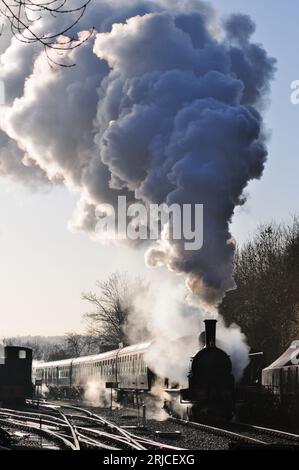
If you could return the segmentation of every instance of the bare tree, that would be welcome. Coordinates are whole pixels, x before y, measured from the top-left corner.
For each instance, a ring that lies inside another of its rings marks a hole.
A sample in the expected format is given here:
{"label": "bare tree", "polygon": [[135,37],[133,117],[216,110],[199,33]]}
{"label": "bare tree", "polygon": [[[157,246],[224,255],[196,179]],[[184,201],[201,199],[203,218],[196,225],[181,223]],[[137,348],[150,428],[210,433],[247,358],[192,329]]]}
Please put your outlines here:
{"label": "bare tree", "polygon": [[54,346],[50,347],[44,360],[49,361],[56,361],[70,358],[70,356],[63,346],[56,345],[52,345]]}
{"label": "bare tree", "polygon": [[[49,56],[49,50],[55,50],[61,52],[79,47],[84,42],[88,39],[88,35],[82,41],[72,35],[72,31],[82,18],[91,0],[82,0],[82,3],[72,6],[70,0],[5,0],[0,0],[0,15],[3,19],[3,23],[0,31],[1,35],[6,21],[8,22],[12,35],[22,42],[27,44],[38,43],[43,46],[50,63],[67,67],[73,66],[75,64],[58,64],[56,60]],[[39,27],[42,20],[49,17],[53,19],[64,18],[68,17],[69,21],[63,23],[65,26],[50,33],[44,31]],[[58,41],[59,36],[64,38]]]}
{"label": "bare tree", "polygon": [[260,228],[254,238],[243,246],[238,248],[235,258],[235,277],[237,289],[228,293],[220,306],[220,310],[228,323],[235,322],[240,325],[247,337],[250,346],[255,349],[262,349],[266,354],[267,363],[273,360],[295,339],[299,337],[299,292],[298,288],[299,276],[299,222],[295,218],[293,223],[289,226],[278,226],[274,223]]}
{"label": "bare tree", "polygon": [[[82,298],[90,303],[94,310],[84,316],[87,323],[88,332],[92,337],[97,338],[111,346],[117,347],[120,342],[125,345],[129,344],[128,324],[130,315],[134,313],[134,299],[136,295],[140,295],[145,286],[140,279],[130,279],[127,273],[113,273],[108,277],[107,281],[97,282],[96,285],[99,290],[99,294],[93,292],[83,293]],[[146,328],[143,328],[143,335],[142,339],[148,335]]]}
{"label": "bare tree", "polygon": [[88,354],[87,350],[88,348],[88,342],[87,337],[82,335],[71,332],[66,334],[66,338],[65,341],[66,345],[66,349],[70,356],[73,357],[80,357],[80,356]]}
{"label": "bare tree", "polygon": [[65,349],[69,357],[78,357],[92,354],[96,354],[103,351],[103,345],[99,339],[92,337],[94,336],[78,334],[73,332],[69,332],[71,333],[66,333],[65,345]]}
{"label": "bare tree", "polygon": [[33,352],[33,359],[45,361],[52,360],[62,359],[70,357],[68,352],[64,346],[64,340],[63,336],[52,337],[34,336],[26,336],[22,337],[17,337],[3,338],[3,344],[7,346],[18,346],[31,348]]}

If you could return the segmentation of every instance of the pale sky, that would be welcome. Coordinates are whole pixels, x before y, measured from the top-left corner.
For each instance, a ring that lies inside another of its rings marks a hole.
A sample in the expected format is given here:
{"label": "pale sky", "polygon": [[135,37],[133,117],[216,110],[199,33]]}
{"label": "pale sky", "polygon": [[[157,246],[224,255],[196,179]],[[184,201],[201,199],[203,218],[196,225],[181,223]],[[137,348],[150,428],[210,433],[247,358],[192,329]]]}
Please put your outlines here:
{"label": "pale sky", "polygon": [[[119,247],[105,247],[93,242],[84,234],[74,234],[68,231],[67,225],[78,197],[62,187],[46,192],[33,192],[2,178],[0,185],[0,299],[1,337],[12,335],[36,334],[53,335],[82,329],[81,317],[87,307],[80,299],[81,291],[92,289],[97,279],[103,279],[114,270],[125,270],[134,274],[146,273],[142,253]],[[299,135],[298,131],[299,107],[290,103],[290,83],[299,78],[299,58],[298,54],[299,34],[298,22],[299,16],[299,4],[297,0],[225,0],[215,0],[211,3],[223,14],[235,12],[248,13],[258,25],[254,39],[264,45],[268,53],[278,59],[278,71],[272,87],[271,102],[265,121],[271,133],[268,162],[262,179],[253,183],[248,187],[249,199],[245,206],[237,211],[232,226],[232,232],[238,242],[244,241],[260,223],[274,219],[278,221],[287,220],[294,214],[299,213],[298,192],[299,156]]]}

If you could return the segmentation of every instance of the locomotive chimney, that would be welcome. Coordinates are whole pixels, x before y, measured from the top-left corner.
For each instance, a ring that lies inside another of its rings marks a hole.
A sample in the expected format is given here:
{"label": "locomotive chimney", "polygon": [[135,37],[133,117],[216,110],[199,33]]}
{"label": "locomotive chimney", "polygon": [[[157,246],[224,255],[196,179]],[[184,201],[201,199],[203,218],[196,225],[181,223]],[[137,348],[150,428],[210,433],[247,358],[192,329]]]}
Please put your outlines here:
{"label": "locomotive chimney", "polygon": [[204,319],[205,327],[205,340],[206,344],[205,347],[207,348],[211,347],[215,347],[216,343],[216,326],[217,320],[213,319],[206,319],[205,321]]}

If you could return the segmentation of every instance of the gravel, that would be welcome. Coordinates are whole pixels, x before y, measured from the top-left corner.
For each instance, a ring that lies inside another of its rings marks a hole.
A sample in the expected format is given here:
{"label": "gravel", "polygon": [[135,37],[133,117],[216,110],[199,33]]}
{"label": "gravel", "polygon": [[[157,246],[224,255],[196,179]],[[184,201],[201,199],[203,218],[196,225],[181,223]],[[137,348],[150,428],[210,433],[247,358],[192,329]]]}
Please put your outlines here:
{"label": "gravel", "polygon": [[[128,427],[127,430],[137,435],[180,448],[197,450],[224,450],[228,449],[231,442],[229,438],[222,437],[193,428],[187,425],[174,422],[170,419],[160,421],[152,418],[147,420],[144,431],[141,426],[137,429]],[[137,412],[134,410],[114,409],[111,414],[111,409],[89,407],[84,407],[120,426],[138,426]],[[174,437],[172,436],[168,437],[156,436],[155,431],[176,433],[174,432],[179,431],[182,435]],[[141,417],[138,423],[142,426]],[[76,406],[83,406],[82,404]]]}
{"label": "gravel", "polygon": [[26,449],[31,450],[60,450],[60,447],[53,442],[44,437],[31,432],[22,431],[21,429],[7,425],[1,425],[1,428],[8,432],[11,437],[11,442],[10,446],[12,450],[22,450]]}

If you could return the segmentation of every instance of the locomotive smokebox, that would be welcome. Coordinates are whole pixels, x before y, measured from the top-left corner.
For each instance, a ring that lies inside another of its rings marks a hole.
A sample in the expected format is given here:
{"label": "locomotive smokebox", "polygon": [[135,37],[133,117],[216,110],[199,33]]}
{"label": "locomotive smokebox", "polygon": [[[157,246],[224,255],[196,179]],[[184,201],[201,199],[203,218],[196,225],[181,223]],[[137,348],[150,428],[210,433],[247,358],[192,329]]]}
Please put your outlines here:
{"label": "locomotive smokebox", "polygon": [[206,319],[205,321],[204,319],[205,327],[205,346],[206,348],[215,347],[216,345],[216,326],[217,320],[215,319]]}

